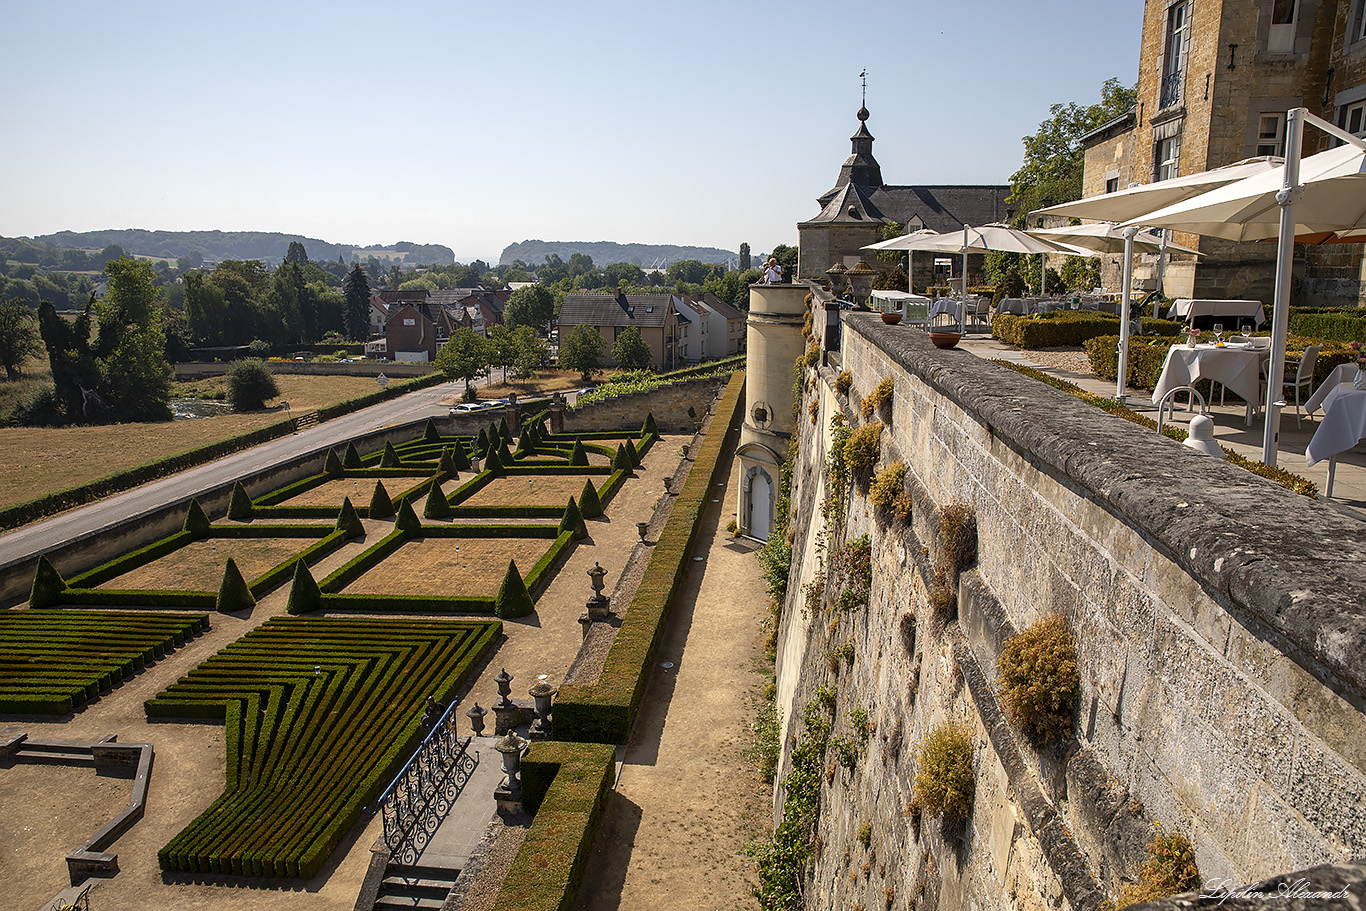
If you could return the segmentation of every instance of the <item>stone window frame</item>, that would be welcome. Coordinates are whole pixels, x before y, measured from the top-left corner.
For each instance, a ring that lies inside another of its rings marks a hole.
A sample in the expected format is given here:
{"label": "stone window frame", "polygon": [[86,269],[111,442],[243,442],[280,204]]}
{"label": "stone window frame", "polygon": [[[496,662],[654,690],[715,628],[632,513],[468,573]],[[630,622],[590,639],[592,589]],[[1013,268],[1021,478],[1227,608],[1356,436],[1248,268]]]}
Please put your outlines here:
{"label": "stone window frame", "polygon": [[[1350,110],[1355,107],[1363,110],[1362,119],[1356,135],[1366,137],[1366,83],[1362,83],[1339,92],[1335,94],[1332,122],[1344,129],[1349,129],[1348,124]],[[1341,145],[1343,141],[1334,139],[1333,146]],[[1362,0],[1362,4],[1366,7],[1366,0]],[[1362,46],[1366,50],[1366,43]]]}
{"label": "stone window frame", "polygon": [[[1185,77],[1189,70],[1190,52],[1192,37],[1192,22],[1196,0],[1165,0],[1161,28],[1162,48],[1157,60],[1157,95],[1154,107],[1159,111],[1172,109],[1182,104],[1185,97]],[[1175,66],[1169,68],[1171,49],[1167,46],[1171,31],[1170,23],[1176,7],[1184,7],[1184,25],[1181,31],[1183,37]],[[1178,78],[1170,103],[1163,104],[1164,84],[1170,75]]]}
{"label": "stone window frame", "polygon": [[1322,0],[1297,0],[1294,24],[1294,35],[1290,51],[1271,51],[1270,46],[1272,22],[1276,0],[1252,0],[1257,15],[1255,60],[1284,60],[1294,57],[1307,57],[1310,53],[1315,23]]}
{"label": "stone window frame", "polygon": [[[1183,118],[1174,118],[1153,125],[1151,181],[1155,182],[1180,176],[1180,158]],[[1172,153],[1164,158],[1161,153],[1164,143],[1172,142]],[[1163,168],[1169,161],[1171,165],[1171,172],[1163,176]]]}
{"label": "stone window frame", "polygon": [[1251,99],[1248,104],[1243,157],[1251,157],[1259,155],[1257,148],[1260,143],[1259,134],[1262,115],[1281,114],[1282,121],[1281,150],[1279,154],[1284,155],[1284,116],[1289,110],[1303,105],[1303,98],[1296,96],[1287,96],[1283,97],[1264,97]]}
{"label": "stone window frame", "polygon": [[1347,24],[1343,47],[1344,52],[1366,50],[1366,0],[1353,0],[1348,13]]}

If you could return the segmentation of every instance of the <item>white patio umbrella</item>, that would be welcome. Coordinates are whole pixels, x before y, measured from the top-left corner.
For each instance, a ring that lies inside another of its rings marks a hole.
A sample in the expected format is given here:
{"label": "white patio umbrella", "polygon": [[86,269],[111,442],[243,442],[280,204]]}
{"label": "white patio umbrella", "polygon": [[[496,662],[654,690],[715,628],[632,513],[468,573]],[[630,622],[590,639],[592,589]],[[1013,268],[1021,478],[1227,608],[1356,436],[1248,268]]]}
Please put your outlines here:
{"label": "white patio umbrella", "polygon": [[959,331],[962,332],[962,322],[966,305],[967,254],[995,251],[1025,253],[1063,253],[1069,255],[1095,255],[1089,251],[1059,243],[999,224],[989,224],[975,229],[965,224],[961,233],[957,231],[934,234],[905,235],[861,248],[867,250],[885,250],[930,251],[948,253],[961,253],[963,258],[962,283],[962,301],[959,308]]}
{"label": "white patio umbrella", "polygon": [[[1125,241],[1124,231],[1110,221],[1064,227],[1031,229],[1028,233],[1073,246],[1080,247],[1099,253],[1124,253]],[[1162,236],[1151,231],[1142,230],[1133,237],[1133,250],[1147,252],[1177,252],[1199,254],[1196,250],[1166,241]]]}
{"label": "white patio umbrella", "polygon": [[1132,187],[1114,192],[1051,206],[1031,213],[1035,215],[1055,215],[1114,222],[1124,222],[1160,208],[1194,197],[1218,187],[1279,168],[1284,163],[1280,157],[1269,156],[1246,159],[1220,168]]}
{"label": "white patio umbrella", "polygon": [[[1251,240],[1276,236],[1278,241],[1270,371],[1268,379],[1268,410],[1264,438],[1263,462],[1276,465],[1284,373],[1292,254],[1296,236],[1319,232],[1347,232],[1366,227],[1366,142],[1299,107],[1287,112],[1286,155],[1284,166],[1130,220],[1127,227],[1143,224],[1238,240]],[[1348,144],[1301,160],[1300,154],[1305,121]]]}

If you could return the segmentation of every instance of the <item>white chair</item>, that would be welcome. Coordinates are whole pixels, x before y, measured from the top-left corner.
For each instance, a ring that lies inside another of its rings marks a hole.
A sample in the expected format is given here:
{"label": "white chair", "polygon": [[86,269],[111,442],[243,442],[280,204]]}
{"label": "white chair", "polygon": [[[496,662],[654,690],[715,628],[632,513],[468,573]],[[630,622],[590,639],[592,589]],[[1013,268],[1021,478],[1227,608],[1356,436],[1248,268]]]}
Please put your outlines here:
{"label": "white chair", "polygon": [[1315,363],[1321,346],[1317,345],[1312,345],[1305,348],[1303,356],[1299,358],[1286,357],[1286,366],[1287,372],[1292,366],[1296,367],[1295,379],[1284,379],[1284,390],[1288,391],[1293,387],[1295,394],[1295,398],[1297,418],[1297,426],[1301,425],[1301,405],[1302,397],[1301,390],[1304,390],[1303,399],[1307,399],[1312,394]]}

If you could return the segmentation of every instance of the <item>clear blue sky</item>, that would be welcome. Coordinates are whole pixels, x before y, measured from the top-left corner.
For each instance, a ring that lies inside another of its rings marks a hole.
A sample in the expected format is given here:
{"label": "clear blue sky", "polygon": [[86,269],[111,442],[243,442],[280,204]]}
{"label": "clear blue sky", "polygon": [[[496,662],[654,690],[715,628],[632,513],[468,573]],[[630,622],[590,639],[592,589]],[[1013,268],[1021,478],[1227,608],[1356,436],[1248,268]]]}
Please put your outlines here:
{"label": "clear blue sky", "polygon": [[815,197],[832,187],[856,126],[860,70],[866,67],[874,151],[889,183],[1005,183],[1021,161],[1021,137],[1034,131],[1052,103],[1098,101],[1100,83],[1109,76],[1136,80],[1142,0],[979,0],[969,3],[880,0],[844,8],[828,2],[646,4],[613,2],[492,4],[417,2],[393,6],[352,3],[75,2],[9,4],[0,38],[6,140],[0,147],[0,236],[111,228],[281,231],[360,245],[406,240],[449,245],[460,260],[495,259],[506,244],[526,239],[696,244],[734,250],[747,241],[756,253],[796,240],[795,224],[816,214]]}

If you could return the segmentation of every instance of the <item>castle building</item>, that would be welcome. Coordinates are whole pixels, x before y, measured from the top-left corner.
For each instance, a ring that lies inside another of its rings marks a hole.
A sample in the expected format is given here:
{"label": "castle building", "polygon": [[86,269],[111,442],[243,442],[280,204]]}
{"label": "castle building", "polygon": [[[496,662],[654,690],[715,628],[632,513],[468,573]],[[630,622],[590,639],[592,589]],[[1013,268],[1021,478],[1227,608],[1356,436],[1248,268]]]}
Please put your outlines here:
{"label": "castle building", "polygon": [[[1016,211],[1005,203],[1011,189],[1006,185],[885,185],[880,166],[871,151],[874,139],[867,126],[869,111],[862,106],[857,114],[859,127],[851,138],[852,151],[841,167],[835,186],[816,199],[821,208],[816,217],[798,224],[798,276],[819,279],[832,264],[840,263],[849,268],[867,255],[860,248],[879,240],[882,226],[893,222],[901,226],[904,233],[926,228],[942,233],[961,229],[964,224],[975,226],[1011,220]],[[911,286],[919,288],[935,283],[933,257],[915,256]],[[969,272],[980,271],[981,255],[969,257]]]}
{"label": "castle building", "polygon": [[[1219,167],[1252,157],[1284,155],[1286,111],[1299,106],[1360,136],[1366,132],[1366,1],[1355,0],[1146,0],[1141,44],[1137,103],[1132,111],[1085,136],[1084,197]],[[1175,241],[1201,251],[1199,260],[1168,264],[1163,288],[1170,297],[1271,299],[1274,277],[1275,244],[1235,242],[1178,233]],[[1362,245],[1296,245],[1292,302],[1299,305],[1354,305],[1366,303],[1362,288]],[[1336,140],[1308,126],[1302,151],[1306,156],[1329,148]]]}

